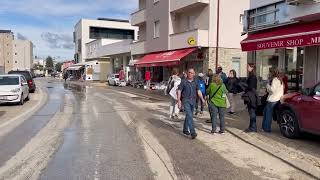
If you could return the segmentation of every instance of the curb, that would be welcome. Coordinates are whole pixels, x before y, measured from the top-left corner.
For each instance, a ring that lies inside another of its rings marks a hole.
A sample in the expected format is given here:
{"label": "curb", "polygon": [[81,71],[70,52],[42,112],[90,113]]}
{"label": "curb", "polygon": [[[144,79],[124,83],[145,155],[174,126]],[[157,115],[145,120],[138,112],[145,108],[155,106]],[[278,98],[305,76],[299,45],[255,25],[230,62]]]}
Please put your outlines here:
{"label": "curb", "polygon": [[[34,115],[35,111],[36,112],[47,102],[48,98],[48,94],[49,93],[45,92],[44,87],[40,85],[38,89],[40,93],[39,92],[40,97],[39,101],[32,107],[27,111],[23,112],[24,113],[17,115],[19,116],[14,117],[7,121],[1,124],[0,125],[0,133],[1,131],[0,137],[3,136],[8,133],[13,129],[18,126],[23,122],[29,118]],[[18,120],[18,124],[12,125],[13,121],[14,122]],[[11,124],[11,128],[10,126]]]}

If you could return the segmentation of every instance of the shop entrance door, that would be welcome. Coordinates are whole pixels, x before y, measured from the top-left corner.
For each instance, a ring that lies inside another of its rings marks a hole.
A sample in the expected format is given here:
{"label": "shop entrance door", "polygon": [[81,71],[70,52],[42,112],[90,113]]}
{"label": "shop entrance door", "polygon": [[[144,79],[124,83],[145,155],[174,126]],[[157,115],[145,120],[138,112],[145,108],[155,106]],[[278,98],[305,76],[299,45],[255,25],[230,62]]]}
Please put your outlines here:
{"label": "shop entrance door", "polygon": [[303,80],[303,76],[304,56],[304,49],[303,47],[299,47],[297,48],[287,48],[285,51],[285,73],[288,79],[288,91],[290,92],[294,92],[298,91],[302,89]]}

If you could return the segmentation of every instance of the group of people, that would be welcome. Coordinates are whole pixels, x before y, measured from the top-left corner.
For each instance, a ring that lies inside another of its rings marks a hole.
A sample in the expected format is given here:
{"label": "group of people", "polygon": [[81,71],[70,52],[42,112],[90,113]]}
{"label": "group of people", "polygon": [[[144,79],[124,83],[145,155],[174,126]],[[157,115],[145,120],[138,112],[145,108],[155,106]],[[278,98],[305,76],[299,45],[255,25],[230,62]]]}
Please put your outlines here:
{"label": "group of people", "polygon": [[[245,83],[240,81],[235,70],[230,70],[228,77],[222,70],[222,66],[218,66],[215,74],[210,68],[207,74],[199,73],[197,77],[195,71],[192,67],[188,71],[183,73],[181,77],[179,75],[178,69],[173,69],[166,91],[171,97],[170,112],[170,118],[178,118],[180,110],[186,113],[183,129],[183,133],[188,136],[191,135],[192,140],[196,138],[197,134],[194,127],[193,117],[194,115],[203,114],[204,106],[208,106],[210,116],[210,120],[207,120],[208,123],[212,123],[212,128],[211,133],[215,134],[216,133],[224,134],[225,130],[225,113],[228,108],[230,114],[235,114],[235,98],[238,93],[243,92],[242,98],[247,106],[250,118],[249,128],[244,131],[249,132],[257,132],[256,117],[256,110],[261,104],[260,98],[257,92],[257,78],[254,64],[248,64],[248,73],[249,75]],[[270,80],[267,86],[267,102],[264,111],[264,116],[262,126],[262,130],[266,132],[271,132],[271,128],[273,109],[280,100],[284,93],[284,86],[283,79],[278,70],[274,69],[270,73]],[[217,131],[217,118],[219,114],[220,126],[219,131]]]}

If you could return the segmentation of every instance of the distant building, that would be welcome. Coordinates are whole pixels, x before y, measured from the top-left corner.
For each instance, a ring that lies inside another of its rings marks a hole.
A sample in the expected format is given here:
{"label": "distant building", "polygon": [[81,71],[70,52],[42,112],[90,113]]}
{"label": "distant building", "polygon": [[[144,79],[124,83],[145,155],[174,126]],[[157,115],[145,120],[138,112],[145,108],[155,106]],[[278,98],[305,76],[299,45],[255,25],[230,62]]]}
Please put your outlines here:
{"label": "distant building", "polygon": [[17,69],[22,70],[31,70],[33,65],[33,45],[31,41],[25,40],[21,40],[15,39],[12,44],[13,54],[12,69],[15,70]]}
{"label": "distant building", "polygon": [[75,55],[75,63],[83,63],[91,59],[87,60],[88,55],[86,48],[86,44],[92,41],[101,39],[101,45],[105,45],[115,43],[120,41],[125,40],[131,39],[132,40],[136,39],[137,34],[135,33],[136,27],[131,26],[128,20],[111,19],[103,18],[99,18],[96,20],[82,19],[75,25],[74,30]]}
{"label": "distant building", "polygon": [[6,73],[12,69],[12,63],[13,59],[12,52],[12,44],[14,37],[14,36],[11,30],[0,30],[0,74]]}

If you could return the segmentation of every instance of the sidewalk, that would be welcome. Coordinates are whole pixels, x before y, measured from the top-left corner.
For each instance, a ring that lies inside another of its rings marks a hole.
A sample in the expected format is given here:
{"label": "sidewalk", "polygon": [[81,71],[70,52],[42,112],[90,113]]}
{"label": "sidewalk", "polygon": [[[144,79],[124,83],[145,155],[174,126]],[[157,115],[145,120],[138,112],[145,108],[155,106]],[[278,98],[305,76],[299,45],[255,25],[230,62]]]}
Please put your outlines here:
{"label": "sidewalk", "polygon": [[[242,102],[236,104],[243,107],[239,108],[235,115],[226,114],[226,131],[235,137],[252,146],[274,157],[316,179],[320,179],[320,144],[319,137],[311,135],[302,136],[301,139],[293,140],[283,137],[277,123],[273,121],[272,127],[273,133],[265,133],[259,130],[258,133],[248,134],[243,131],[248,127],[249,121],[248,111],[242,110],[244,105]],[[134,94],[152,99],[155,99],[163,102],[165,101],[169,102],[169,97],[164,95],[163,91],[158,91],[152,90],[148,91],[131,87],[108,87],[108,88]],[[203,127],[210,128],[211,124],[204,122],[209,119],[209,113],[205,112],[202,116],[198,116],[195,124],[198,129]],[[257,117],[257,122],[258,128],[261,127],[262,121],[262,117]]]}

